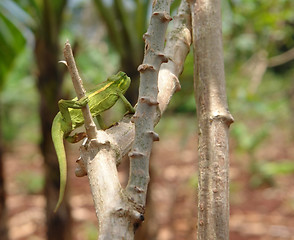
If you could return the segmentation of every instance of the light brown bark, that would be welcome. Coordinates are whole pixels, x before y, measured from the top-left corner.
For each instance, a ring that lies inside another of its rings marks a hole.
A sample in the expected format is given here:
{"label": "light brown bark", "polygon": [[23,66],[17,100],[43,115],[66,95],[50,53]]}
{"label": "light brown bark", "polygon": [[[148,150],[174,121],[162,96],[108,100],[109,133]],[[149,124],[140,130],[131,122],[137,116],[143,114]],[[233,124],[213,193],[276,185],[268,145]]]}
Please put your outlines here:
{"label": "light brown bark", "polygon": [[230,124],[234,121],[228,110],[225,86],[225,79],[223,58],[221,20],[221,11],[220,0],[195,0],[191,1],[192,23],[194,58],[194,75],[195,95],[197,107],[198,131],[198,165],[199,169],[198,190],[198,223],[197,240],[210,240],[215,239],[222,240],[229,239],[229,154],[228,131]]}
{"label": "light brown bark", "polygon": [[[134,128],[134,124],[130,122],[130,116],[127,115],[115,126],[105,131],[97,131],[97,139],[89,140],[81,149],[81,161],[80,159],[77,173],[85,172],[88,176],[98,219],[99,231],[99,239],[133,239],[135,230],[144,219],[143,215],[145,206],[146,191],[142,192],[141,189],[147,187],[148,179],[148,172],[135,172],[135,174],[141,174],[140,177],[144,174],[144,181],[137,183],[136,179],[132,181],[135,185],[131,192],[128,188],[123,189],[118,180],[116,165],[120,163],[117,160],[128,153],[135,138]],[[189,12],[188,5],[184,4],[174,27],[167,44],[165,53],[168,54],[170,60],[159,73],[158,98],[159,106],[154,113],[154,117],[151,122],[152,127],[157,123],[170,100],[172,94],[179,89],[178,77],[183,68],[184,60],[189,50],[191,37],[190,32],[186,25],[189,20]],[[151,43],[151,36],[153,32],[149,31],[150,36],[145,35],[148,40],[146,40],[146,46],[150,48],[152,54],[155,54],[156,61],[151,72],[158,72],[160,65],[158,61],[162,61],[163,55],[153,44],[157,44],[159,39]],[[157,23],[152,27],[159,27],[156,25],[169,20],[169,15],[164,12],[154,11],[153,15],[155,16]],[[159,28],[162,36],[160,45],[164,47],[164,32]],[[141,68],[148,67],[151,65],[147,60]],[[143,166],[148,170],[148,161]],[[153,135],[153,132],[147,132],[147,135]],[[157,3],[161,3],[165,1],[157,1]],[[152,90],[156,90],[153,86]],[[81,176],[85,174],[77,174]],[[154,36],[159,36],[155,33]]]}

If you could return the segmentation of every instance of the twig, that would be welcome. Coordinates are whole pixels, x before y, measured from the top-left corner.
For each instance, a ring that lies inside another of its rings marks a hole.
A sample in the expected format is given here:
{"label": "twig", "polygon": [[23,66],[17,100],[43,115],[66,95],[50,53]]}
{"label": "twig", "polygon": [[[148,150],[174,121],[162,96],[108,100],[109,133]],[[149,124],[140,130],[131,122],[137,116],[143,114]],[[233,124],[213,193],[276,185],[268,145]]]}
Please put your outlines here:
{"label": "twig", "polygon": [[281,65],[286,63],[294,59],[294,48],[291,49],[279,55],[273,57],[269,59],[268,60],[268,65],[266,66],[270,67],[273,67]]}
{"label": "twig", "polygon": [[[171,23],[171,30],[167,36],[166,45],[164,51],[165,55],[168,56],[169,61],[162,64],[159,72],[158,87],[159,89],[158,98],[160,113],[162,114],[165,110],[169,103],[171,98],[175,92],[180,90],[181,87],[178,78],[178,76],[182,73],[185,59],[190,50],[191,40],[192,42],[191,33],[191,18],[190,9],[189,5],[186,0],[182,0],[178,10],[178,14],[173,17],[173,21]],[[159,115],[155,123],[159,121],[160,117]]]}
{"label": "twig", "polygon": [[[85,96],[85,91],[83,87],[82,79],[80,78],[78,70],[76,66],[72,51],[71,46],[68,41],[65,44],[64,51],[64,55],[69,72],[71,76],[72,80],[78,99],[80,99]],[[81,109],[85,120],[84,125],[85,123],[85,128],[89,139],[95,139],[97,134],[97,129],[90,112],[88,104],[86,106]]]}
{"label": "twig", "polygon": [[258,52],[254,62],[253,68],[252,66],[251,71],[251,79],[249,87],[249,91],[251,94],[255,94],[260,84],[267,69],[268,65],[267,55],[268,55],[266,51],[262,50]]}

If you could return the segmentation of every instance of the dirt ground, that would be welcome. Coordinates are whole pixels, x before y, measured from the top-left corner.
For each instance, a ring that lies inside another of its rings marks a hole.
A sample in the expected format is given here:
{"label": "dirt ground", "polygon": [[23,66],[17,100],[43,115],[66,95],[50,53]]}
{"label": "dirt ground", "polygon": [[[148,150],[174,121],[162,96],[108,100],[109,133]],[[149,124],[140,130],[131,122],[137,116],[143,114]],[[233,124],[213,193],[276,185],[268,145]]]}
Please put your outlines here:
{"label": "dirt ground", "polygon": [[[151,180],[146,220],[141,231],[149,231],[149,239],[164,240],[173,240],[196,239],[197,205],[197,180],[196,176],[197,166],[197,140],[195,136],[191,136],[184,144],[181,139],[174,137],[165,137],[154,144],[151,163]],[[248,184],[249,178],[246,162],[236,155],[231,154],[230,182],[231,180],[230,207],[230,240],[270,240],[275,239],[294,240],[294,180],[293,175],[285,175],[275,178],[275,186],[265,186],[254,189]],[[44,209],[45,201],[41,193],[37,194],[27,194],[19,177],[24,171],[42,176],[43,170],[42,158],[36,146],[20,144],[14,151],[5,154],[5,173],[7,178],[6,187],[8,194],[9,226],[9,233],[12,240],[41,240],[45,239]],[[74,240],[81,240],[96,239],[96,217],[86,176],[82,178],[76,178],[74,174],[74,159],[70,165],[69,173],[70,183],[68,189],[71,196],[70,201],[72,208],[72,214],[75,222],[74,235]],[[281,142],[276,146],[265,150],[260,154],[271,159],[291,159],[293,152],[293,147]],[[120,173],[123,182],[124,174]]]}

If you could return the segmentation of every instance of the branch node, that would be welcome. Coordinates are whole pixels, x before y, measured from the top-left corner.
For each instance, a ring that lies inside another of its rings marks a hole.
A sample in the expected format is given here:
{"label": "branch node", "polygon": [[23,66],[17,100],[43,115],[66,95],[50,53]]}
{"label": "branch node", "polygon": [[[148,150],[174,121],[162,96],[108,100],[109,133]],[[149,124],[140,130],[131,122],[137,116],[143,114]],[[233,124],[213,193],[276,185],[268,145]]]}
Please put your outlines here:
{"label": "branch node", "polygon": [[181,89],[181,85],[177,77],[176,78],[175,83],[176,87],[175,92],[179,92]]}
{"label": "branch node", "polygon": [[210,117],[210,122],[213,122],[214,120],[218,120],[224,123],[229,127],[234,121],[234,119],[232,115],[231,116],[230,112],[228,112],[224,114],[218,114]]}
{"label": "branch node", "polygon": [[143,34],[143,40],[145,40],[146,41],[150,36],[151,35],[147,32]]}
{"label": "branch node", "polygon": [[144,155],[144,154],[140,152],[133,151],[128,154],[128,155],[130,158],[139,157],[145,156]]}
{"label": "branch node", "polygon": [[154,16],[158,15],[161,21],[164,22],[168,22],[172,20],[172,17],[166,12],[154,12],[153,14]]}
{"label": "branch node", "polygon": [[154,106],[155,104],[155,106],[159,105],[158,101],[150,98],[151,97],[143,97],[145,96],[142,97],[138,100],[142,103],[145,103],[149,105],[150,106]]}
{"label": "branch node", "polygon": [[104,146],[110,146],[111,144],[112,143],[108,140],[104,141],[99,142],[99,145]]}
{"label": "branch node", "polygon": [[139,118],[137,114],[134,114],[131,119],[131,122],[134,123],[135,123],[138,118]]}
{"label": "branch node", "polygon": [[146,71],[147,70],[155,71],[154,67],[152,65],[146,64],[143,64],[139,65],[139,66],[137,70],[140,72]]}
{"label": "branch node", "polygon": [[76,160],[77,166],[75,170],[75,175],[78,177],[82,177],[87,175],[86,167],[84,163],[84,160],[83,162],[81,157],[80,157]]}
{"label": "branch node", "polygon": [[148,131],[150,132],[146,132],[151,135],[152,135],[153,141],[159,141],[159,136],[156,132],[152,131]]}
{"label": "branch node", "polygon": [[161,60],[163,64],[164,63],[168,62],[169,58],[167,56],[166,57],[164,53],[158,52],[157,55]]}

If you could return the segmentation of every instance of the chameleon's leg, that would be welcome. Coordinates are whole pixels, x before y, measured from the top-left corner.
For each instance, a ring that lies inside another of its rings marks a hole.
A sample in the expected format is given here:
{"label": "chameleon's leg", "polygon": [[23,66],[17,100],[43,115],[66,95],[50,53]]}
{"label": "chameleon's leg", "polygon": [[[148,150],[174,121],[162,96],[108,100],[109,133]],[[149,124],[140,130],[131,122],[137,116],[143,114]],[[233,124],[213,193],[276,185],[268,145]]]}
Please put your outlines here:
{"label": "chameleon's leg", "polygon": [[63,127],[65,134],[64,136],[67,141],[71,143],[75,143],[81,140],[85,137],[86,137],[86,133],[83,132],[74,134],[73,136],[69,136],[68,134],[72,131],[72,120],[70,116],[69,109],[70,108],[76,109],[80,109],[85,106],[88,102],[88,97],[84,97],[79,100],[65,100],[61,99],[58,103],[59,109],[63,119]]}
{"label": "chameleon's leg", "polygon": [[105,130],[106,128],[107,130],[107,127],[102,118],[101,115],[97,115],[96,118],[99,125],[101,129]]}
{"label": "chameleon's leg", "polygon": [[128,111],[128,113],[135,113],[135,109],[134,108],[125,97],[120,91],[117,91],[118,96],[121,98],[124,104]]}
{"label": "chameleon's leg", "polygon": [[89,101],[88,97],[84,97],[79,100],[62,100],[64,99],[59,100],[58,105],[59,109],[63,119],[66,124],[63,126],[64,130],[64,132],[71,132],[72,128],[72,122],[69,111],[69,108],[78,109],[80,109],[86,105]]}
{"label": "chameleon's leg", "polygon": [[86,105],[89,101],[88,97],[85,96],[78,100],[62,100],[64,99],[59,100],[58,105],[61,113],[63,116],[63,113],[68,112],[68,108],[79,109],[80,109]]}

